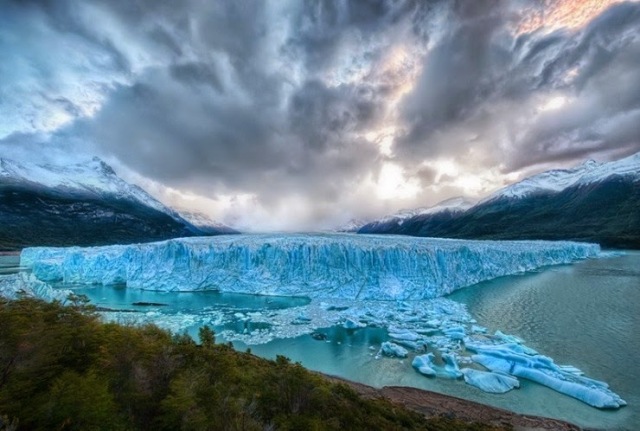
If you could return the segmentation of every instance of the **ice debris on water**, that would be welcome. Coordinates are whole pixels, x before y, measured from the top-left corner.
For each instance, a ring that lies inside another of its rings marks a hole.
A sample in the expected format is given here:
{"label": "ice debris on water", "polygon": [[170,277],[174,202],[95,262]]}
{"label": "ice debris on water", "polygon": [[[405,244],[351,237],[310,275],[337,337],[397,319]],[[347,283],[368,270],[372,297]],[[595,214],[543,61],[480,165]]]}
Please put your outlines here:
{"label": "ice debris on water", "polygon": [[592,406],[600,408],[618,408],[627,404],[620,396],[610,390],[606,383],[588,378],[577,374],[573,368],[567,369],[556,365],[551,358],[537,354],[531,354],[520,348],[520,344],[499,344],[495,345],[474,343],[467,343],[466,348],[476,353],[472,357],[473,361],[483,366],[491,371],[527,379],[543,385],[584,402]]}
{"label": "ice debris on water", "polygon": [[406,358],[408,355],[408,351],[401,346],[392,342],[383,342],[381,346],[380,353],[383,355],[391,357]]}
{"label": "ice debris on water", "polygon": [[[412,366],[424,376],[455,379],[464,376],[466,383],[488,392],[498,392],[510,386],[517,387],[515,381],[523,377],[600,408],[617,408],[627,404],[603,383],[583,376],[581,371],[573,366],[557,365],[550,359],[527,347],[520,338],[505,334],[490,335],[470,332],[471,318],[463,305],[444,298],[437,299],[413,302],[411,308],[388,301],[355,301],[341,300],[313,301],[306,305],[271,311],[267,313],[207,308],[194,312],[169,313],[161,309],[151,310],[144,313],[124,311],[101,311],[103,319],[124,324],[141,324],[152,323],[176,333],[193,330],[205,325],[217,328],[224,328],[235,322],[241,322],[239,329],[221,329],[216,331],[222,340],[239,340],[249,345],[265,343],[277,338],[290,338],[308,334],[319,340],[330,341],[317,329],[344,325],[350,318],[363,324],[366,315],[367,326],[388,328],[391,341],[385,342],[379,352],[396,357],[413,357]],[[16,297],[19,293],[51,300],[65,300],[71,290],[54,288],[25,273],[0,277],[0,296]],[[477,370],[469,367],[459,370],[458,363],[468,363],[472,360],[475,367],[482,366],[489,371]],[[257,325],[257,329],[249,330],[246,325]],[[460,333],[468,334],[460,340]]]}
{"label": "ice debris on water", "polygon": [[415,356],[412,362],[412,366],[419,372],[424,375],[430,377],[435,377],[436,373],[433,362],[435,357],[433,353],[427,353],[427,354]]}

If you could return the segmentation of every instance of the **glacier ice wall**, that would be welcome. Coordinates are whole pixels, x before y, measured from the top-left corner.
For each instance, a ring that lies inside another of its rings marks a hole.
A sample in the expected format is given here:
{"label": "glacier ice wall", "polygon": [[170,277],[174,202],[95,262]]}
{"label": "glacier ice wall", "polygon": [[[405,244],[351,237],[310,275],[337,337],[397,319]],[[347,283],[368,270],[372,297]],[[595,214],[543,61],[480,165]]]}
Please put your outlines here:
{"label": "glacier ice wall", "polygon": [[124,283],[131,288],[165,291],[217,290],[223,292],[269,295],[305,296],[313,298],[329,298],[391,300],[413,300],[434,298],[485,280],[594,256],[600,252],[599,245],[570,242],[524,241],[474,241],[388,236],[372,236],[341,234],[265,234],[176,239],[154,243],[83,248],[27,248],[21,252],[21,265],[29,268],[40,281],[88,284],[107,284]]}
{"label": "glacier ice wall", "polygon": [[65,302],[69,295],[73,293],[71,290],[54,288],[48,284],[37,279],[31,274],[22,272],[17,274],[0,275],[0,298],[12,299],[17,299],[21,297],[25,297],[38,298],[47,301],[52,301],[56,300],[61,302]]}

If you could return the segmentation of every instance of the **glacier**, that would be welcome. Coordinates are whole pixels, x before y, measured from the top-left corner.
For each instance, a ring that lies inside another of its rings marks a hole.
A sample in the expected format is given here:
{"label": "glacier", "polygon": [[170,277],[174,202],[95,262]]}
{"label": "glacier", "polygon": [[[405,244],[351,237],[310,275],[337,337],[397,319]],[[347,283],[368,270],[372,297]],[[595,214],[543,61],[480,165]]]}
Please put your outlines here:
{"label": "glacier", "polygon": [[35,247],[22,250],[20,261],[39,281],[75,284],[125,284],[130,288],[164,291],[191,291],[212,290],[232,293],[368,300],[423,300],[443,296],[463,287],[494,278],[529,271],[544,266],[569,263],[581,259],[597,256],[600,252],[599,245],[573,242],[523,241],[477,241],[391,236],[365,236],[349,234],[257,234],[196,238],[184,238],[152,243],[81,248],[77,247],[61,248]]}
{"label": "glacier", "polygon": [[32,295],[59,300],[69,292],[57,289],[88,285],[125,284],[128,288],[168,292],[215,291],[231,293],[309,297],[310,303],[283,309],[252,311],[216,309],[189,310],[170,314],[157,308],[142,312],[108,310],[100,312],[104,319],[129,324],[153,323],[177,333],[206,325],[216,327],[221,340],[237,340],[249,345],[314,333],[322,340],[322,328],[341,327],[349,331],[359,331],[377,327],[386,329],[388,339],[371,348],[374,360],[401,361],[406,358],[418,374],[432,378],[459,379],[485,392],[500,393],[519,387],[519,379],[531,380],[598,408],[618,408],[627,404],[604,383],[581,375],[576,367],[558,365],[524,344],[524,340],[497,330],[492,334],[469,315],[465,306],[442,296],[460,288],[498,277],[602,255],[599,245],[571,242],[521,241],[475,241],[387,236],[363,236],[348,234],[263,234],[180,239],[144,244],[82,248],[27,248],[22,251],[20,265],[29,271],[0,281],[0,296],[15,296],[18,290],[29,291]]}
{"label": "glacier", "polygon": [[4,298],[12,300],[22,297],[38,298],[47,301],[58,301],[64,303],[73,292],[71,289],[65,289],[55,288],[48,284],[37,279],[34,275],[23,272],[6,275],[0,275],[0,298]]}

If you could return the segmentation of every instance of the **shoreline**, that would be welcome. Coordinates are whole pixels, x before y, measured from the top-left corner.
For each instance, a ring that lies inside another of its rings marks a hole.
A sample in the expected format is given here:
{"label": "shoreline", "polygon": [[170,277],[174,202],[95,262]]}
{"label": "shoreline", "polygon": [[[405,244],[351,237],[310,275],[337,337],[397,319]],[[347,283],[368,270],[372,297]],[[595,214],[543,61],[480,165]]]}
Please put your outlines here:
{"label": "shoreline", "polygon": [[597,431],[590,428],[586,429],[566,421],[539,416],[522,414],[508,410],[452,396],[417,388],[402,386],[386,386],[378,388],[339,377],[322,373],[318,373],[332,382],[345,384],[353,389],[365,398],[384,398],[394,403],[421,414],[428,418],[442,416],[467,422],[478,422],[489,425],[498,426],[512,426],[514,431],[540,431],[547,430],[570,431]]}

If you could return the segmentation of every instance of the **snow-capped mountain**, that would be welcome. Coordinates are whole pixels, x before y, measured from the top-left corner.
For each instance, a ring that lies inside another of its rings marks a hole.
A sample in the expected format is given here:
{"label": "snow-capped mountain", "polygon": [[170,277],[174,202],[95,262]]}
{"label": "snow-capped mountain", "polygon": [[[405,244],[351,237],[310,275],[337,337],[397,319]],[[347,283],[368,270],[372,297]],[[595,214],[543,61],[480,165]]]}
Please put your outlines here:
{"label": "snow-capped mountain", "polygon": [[358,233],[387,233],[423,236],[478,239],[568,239],[598,242],[605,246],[633,248],[640,248],[640,153],[607,164],[588,161],[572,169],[546,171],[501,189],[468,209],[457,212],[438,212],[434,214],[419,213],[410,217],[378,224],[372,223],[361,228]]}
{"label": "snow-capped mountain", "polygon": [[178,208],[177,210],[180,215],[189,222],[200,230],[206,233],[237,233],[239,232],[205,214],[199,212]]}
{"label": "snow-capped mountain", "polygon": [[477,202],[469,198],[463,197],[455,197],[443,201],[431,207],[424,207],[413,209],[404,209],[394,214],[383,217],[360,226],[357,232],[364,233],[372,233],[383,230],[393,230],[397,227],[402,226],[405,221],[420,216],[430,216],[430,218],[448,218],[455,214],[464,212],[471,207]]}
{"label": "snow-capped mountain", "polygon": [[433,214],[439,213],[444,211],[455,212],[463,212],[475,205],[476,201],[465,197],[455,197],[440,202],[434,206],[428,207],[422,207],[415,209],[404,209],[392,215],[385,217],[379,221],[383,222],[397,220],[400,224],[405,220],[415,216]]}
{"label": "snow-capped mountain", "polygon": [[336,228],[327,230],[330,232],[355,233],[362,227],[370,222],[369,220],[354,218]]}
{"label": "snow-capped mountain", "polygon": [[551,170],[534,175],[514,184],[502,188],[481,202],[486,202],[502,198],[522,198],[538,193],[557,193],[570,187],[586,185],[604,181],[610,177],[615,175],[629,178],[636,181],[640,181],[640,152],[623,159],[606,163],[599,163],[593,160],[589,160],[578,166],[570,169]]}
{"label": "snow-capped mountain", "polygon": [[12,184],[29,185],[33,187],[54,190],[60,193],[81,197],[92,197],[97,198],[106,197],[132,201],[170,215],[181,223],[185,221],[177,212],[158,201],[138,186],[129,183],[120,178],[109,165],[97,157],[83,163],[77,163],[63,166],[50,164],[26,164],[0,157],[0,181],[3,185]]}
{"label": "snow-capped mountain", "polygon": [[456,197],[448,199],[430,207],[422,207],[414,209],[403,209],[397,212],[378,219],[352,219],[337,228],[333,229],[334,232],[358,232],[364,228],[365,230],[373,226],[377,228],[384,225],[391,224],[403,225],[404,220],[420,215],[433,214],[444,212],[450,212],[452,213],[464,211],[474,205],[477,201],[464,197]]}
{"label": "snow-capped mountain", "polygon": [[67,165],[39,164],[20,162],[2,158],[0,162],[0,248],[18,248],[28,245],[87,245],[140,242],[182,236],[207,235],[215,232],[203,232],[186,220],[175,211],[159,202],[139,187],[128,183],[119,177],[110,166],[98,158],[81,163]]}

